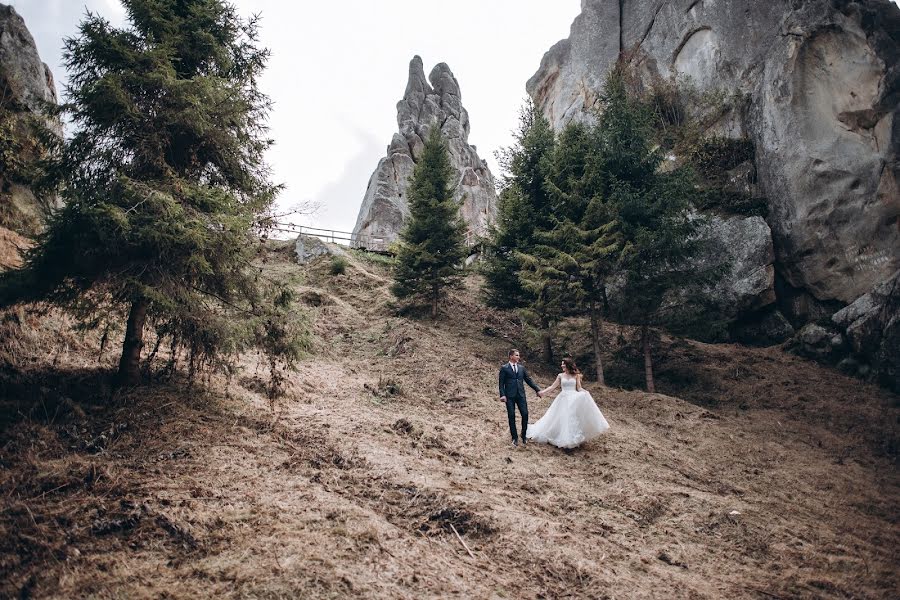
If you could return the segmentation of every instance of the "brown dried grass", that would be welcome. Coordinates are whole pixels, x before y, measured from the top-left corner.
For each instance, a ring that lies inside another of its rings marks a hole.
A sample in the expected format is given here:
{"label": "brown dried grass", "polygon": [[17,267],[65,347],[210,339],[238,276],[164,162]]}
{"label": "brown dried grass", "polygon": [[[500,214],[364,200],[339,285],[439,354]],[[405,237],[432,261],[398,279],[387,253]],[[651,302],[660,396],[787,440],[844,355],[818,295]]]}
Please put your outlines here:
{"label": "brown dried grass", "polygon": [[[495,396],[496,370],[510,345],[522,346],[523,332],[515,316],[489,311],[476,301],[474,284],[455,294],[438,322],[408,319],[392,306],[384,267],[353,256],[344,275],[332,276],[326,260],[303,270],[276,253],[265,268],[306,294],[320,348],[290,378],[287,395],[273,406],[253,384],[254,356],[230,388],[216,375],[205,388],[157,383],[116,395],[105,380],[113,358],[98,359],[94,338],[66,338],[63,318],[9,321],[1,345],[0,386],[4,412],[0,453],[0,596],[131,598],[543,597],[642,598],[893,597],[897,587],[897,455],[878,439],[896,439],[897,396],[774,350],[722,347],[665,340],[659,369],[681,373],[661,383],[698,396],[699,405],[659,393],[590,388],[613,426],[609,435],[570,453],[536,445],[515,451],[508,447],[505,414]],[[537,380],[546,384],[555,373],[532,363]],[[531,400],[534,421],[551,400]]]}
{"label": "brown dried grass", "polygon": [[0,226],[0,271],[19,268],[23,263],[22,256],[23,252],[32,246],[33,242],[29,239],[7,228]]}

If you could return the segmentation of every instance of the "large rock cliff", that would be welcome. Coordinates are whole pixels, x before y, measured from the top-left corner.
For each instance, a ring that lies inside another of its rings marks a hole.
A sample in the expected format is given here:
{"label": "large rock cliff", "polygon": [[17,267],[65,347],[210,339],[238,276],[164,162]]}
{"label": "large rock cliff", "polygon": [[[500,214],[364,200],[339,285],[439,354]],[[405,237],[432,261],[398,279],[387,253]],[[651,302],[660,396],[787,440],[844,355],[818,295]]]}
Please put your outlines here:
{"label": "large rock cliff", "polygon": [[57,97],[51,71],[40,59],[34,41],[21,16],[10,6],[0,4],[0,225],[26,235],[35,234],[40,228],[49,209],[56,200],[36,197],[29,185],[29,167],[40,155],[43,147],[36,133],[36,126],[48,127],[54,134],[63,135],[60,121],[45,116],[42,110],[47,104],[57,104]]}
{"label": "large rock cliff", "polygon": [[778,306],[798,327],[812,320],[827,322],[831,314],[888,281],[900,267],[900,117],[900,9],[888,0],[582,0],[582,12],[572,25],[570,36],[550,49],[526,88],[556,128],[591,112],[607,73],[620,57],[629,62],[646,82],[679,76],[703,91],[719,90],[748,99],[743,110],[730,110],[711,128],[716,134],[752,139],[759,190],[768,199]]}
{"label": "large rock cliff", "polygon": [[455,198],[460,205],[461,213],[471,232],[478,234],[486,231],[486,226],[495,218],[497,201],[493,177],[485,161],[479,157],[474,146],[467,143],[470,128],[468,113],[462,105],[459,84],[448,66],[443,63],[436,65],[426,80],[421,57],[415,56],[410,63],[408,83],[403,97],[397,105],[399,132],[394,135],[385,157],[380,160],[369,182],[353,233],[357,245],[382,249],[396,240],[408,213],[406,194],[409,179],[419,158],[429,131],[434,126],[439,126],[449,149],[451,162],[458,175]]}

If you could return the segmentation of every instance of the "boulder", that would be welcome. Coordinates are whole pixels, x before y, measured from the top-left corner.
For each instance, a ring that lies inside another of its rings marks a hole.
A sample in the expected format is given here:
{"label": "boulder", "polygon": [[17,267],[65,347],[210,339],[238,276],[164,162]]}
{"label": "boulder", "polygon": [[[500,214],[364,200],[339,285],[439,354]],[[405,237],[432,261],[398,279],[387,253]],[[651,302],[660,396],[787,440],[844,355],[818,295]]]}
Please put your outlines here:
{"label": "boulder", "polygon": [[847,339],[854,358],[871,366],[874,374],[884,383],[893,389],[900,391],[900,270],[891,277],[832,316],[832,323],[842,331]]}
{"label": "boulder", "polygon": [[715,256],[709,256],[709,260],[719,261],[724,254],[731,266],[730,271],[723,276],[711,291],[711,301],[730,322],[742,315],[758,311],[775,303],[774,282],[774,251],[769,228],[762,217],[711,216],[708,235],[714,240]]}
{"label": "boulder", "polygon": [[[774,276],[772,240],[767,225],[761,217],[751,217],[712,215],[705,226],[700,230],[699,235],[709,242],[704,251],[692,261],[690,268],[705,272],[718,269],[724,259],[729,267],[713,285],[699,289],[692,286],[676,287],[668,291],[662,303],[663,309],[682,329],[698,339],[713,341],[726,339],[728,331],[761,320],[763,316],[775,310]],[[612,314],[627,314],[631,300],[623,291],[626,275],[620,274],[607,284],[606,293]],[[751,334],[748,329],[747,336],[755,336],[760,344],[780,343],[794,332],[787,323],[787,329],[780,323],[766,322],[767,333]]]}
{"label": "boulder", "polygon": [[801,328],[787,346],[791,351],[805,357],[832,363],[837,361],[844,353],[845,344],[840,333],[835,329],[814,323],[810,323]]}
{"label": "boulder", "polygon": [[295,240],[295,253],[298,264],[307,264],[322,256],[337,256],[344,257],[347,253],[340,245],[326,242],[316,237],[302,234]]}
{"label": "boulder", "polygon": [[430,129],[435,126],[439,127],[447,144],[452,165],[457,174],[455,197],[464,220],[473,234],[483,233],[496,216],[497,200],[493,177],[485,161],[479,157],[474,146],[468,143],[470,126],[468,113],[462,105],[459,84],[448,66],[443,63],[436,65],[426,80],[421,57],[415,56],[410,63],[408,83],[403,97],[397,104],[398,133],[394,134],[385,156],[379,162],[369,181],[353,233],[356,246],[368,247],[374,243],[379,251],[396,240],[408,215],[406,194],[409,180],[419,159]]}

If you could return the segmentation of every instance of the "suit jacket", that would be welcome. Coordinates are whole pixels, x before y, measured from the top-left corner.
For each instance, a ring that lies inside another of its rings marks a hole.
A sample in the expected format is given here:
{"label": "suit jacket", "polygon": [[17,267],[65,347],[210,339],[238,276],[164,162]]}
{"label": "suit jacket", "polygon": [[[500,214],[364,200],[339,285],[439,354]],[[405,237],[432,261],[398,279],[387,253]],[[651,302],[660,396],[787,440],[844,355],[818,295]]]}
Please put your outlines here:
{"label": "suit jacket", "polygon": [[520,363],[517,366],[517,372],[514,372],[510,363],[506,363],[500,368],[499,377],[499,387],[500,397],[513,398],[519,396],[525,399],[526,395],[524,385],[526,382],[535,392],[539,391],[539,387],[535,384],[527,372],[526,368]]}

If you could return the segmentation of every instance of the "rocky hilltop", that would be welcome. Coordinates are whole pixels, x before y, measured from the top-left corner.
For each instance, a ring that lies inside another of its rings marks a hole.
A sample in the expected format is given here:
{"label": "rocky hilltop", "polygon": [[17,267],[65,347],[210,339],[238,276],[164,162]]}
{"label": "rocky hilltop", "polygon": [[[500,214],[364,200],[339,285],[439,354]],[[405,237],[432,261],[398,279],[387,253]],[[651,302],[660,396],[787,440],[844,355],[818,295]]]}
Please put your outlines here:
{"label": "rocky hilltop", "polygon": [[61,123],[53,119],[46,119],[41,112],[46,104],[57,104],[57,96],[51,70],[40,59],[33,39],[22,18],[12,7],[0,3],[0,144],[2,151],[0,162],[0,225],[26,235],[34,234],[40,228],[47,210],[53,201],[36,197],[29,185],[28,165],[39,156],[41,146],[34,131],[34,125],[44,125],[57,134],[62,135]]}
{"label": "rocky hilltop", "polygon": [[455,196],[470,232],[482,233],[495,216],[497,200],[493,177],[485,161],[478,157],[475,146],[468,144],[470,127],[468,113],[462,105],[459,84],[448,66],[443,63],[437,63],[426,80],[421,57],[415,56],[410,63],[408,83],[403,98],[397,103],[397,118],[400,132],[394,134],[385,157],[380,160],[370,179],[353,233],[359,245],[380,248],[396,240],[408,213],[406,194],[408,181],[420,156],[430,128],[439,125],[448,145],[451,161],[459,176]]}
{"label": "rocky hilltop", "polygon": [[[885,307],[898,304],[885,290],[896,290],[900,256],[900,117],[900,9],[888,0],[770,0],[582,0],[582,12],[572,24],[570,37],[550,48],[526,89],[557,129],[590,113],[608,71],[622,56],[646,84],[675,77],[705,91],[717,90],[747,98],[741,108],[727,111],[707,133],[751,140],[755,150],[756,185],[767,199],[774,254],[774,293],[777,307],[798,329],[813,321],[846,333],[847,313],[831,321],[833,313],[863,297],[869,314],[879,313],[879,334],[861,354],[884,355],[889,336],[900,336],[900,317]],[[877,298],[884,299],[881,310],[868,306]]]}

